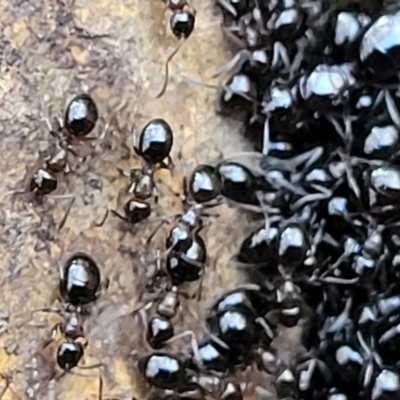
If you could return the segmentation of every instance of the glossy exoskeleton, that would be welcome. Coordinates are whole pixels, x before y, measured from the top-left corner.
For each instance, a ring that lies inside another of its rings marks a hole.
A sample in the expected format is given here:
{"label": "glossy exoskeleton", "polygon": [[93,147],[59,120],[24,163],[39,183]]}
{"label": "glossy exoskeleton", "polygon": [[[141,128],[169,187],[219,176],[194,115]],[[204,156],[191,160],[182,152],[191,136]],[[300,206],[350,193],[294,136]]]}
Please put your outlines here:
{"label": "glossy exoskeleton", "polygon": [[199,345],[198,349],[200,357],[200,360],[197,360],[196,357],[192,357],[192,363],[196,366],[210,371],[223,372],[227,371],[230,367],[230,363],[229,356],[227,350],[223,348],[213,341],[209,339]]}
{"label": "glossy exoskeleton", "polygon": [[135,199],[130,199],[124,206],[124,215],[119,214],[116,210],[112,210],[112,213],[121,219],[127,222],[132,224],[136,224],[143,221],[148,218],[151,214],[152,209],[150,204],[148,202]]}
{"label": "glossy exoskeleton", "polygon": [[400,378],[399,374],[396,370],[388,369],[382,369],[374,378],[371,394],[370,393],[371,399],[378,400],[394,400],[399,398],[400,394]]}
{"label": "glossy exoskeleton", "polygon": [[60,283],[60,292],[64,299],[73,306],[81,306],[92,302],[96,299],[100,285],[100,272],[98,267],[94,260],[89,256],[83,253],[77,253],[68,259],[63,268]]}
{"label": "glossy exoskeleton", "polygon": [[244,166],[236,162],[227,161],[219,164],[217,168],[222,184],[221,194],[228,199],[237,203],[252,205],[259,205],[259,200],[256,193],[259,188],[259,186],[256,178],[250,170]]}
{"label": "glossy exoskeleton", "polygon": [[177,357],[165,353],[157,352],[139,359],[139,370],[148,383],[151,385],[161,389],[166,389],[177,390],[184,385],[186,376],[183,364]]}
{"label": "glossy exoskeleton", "polygon": [[190,36],[194,29],[195,21],[195,15],[191,11],[187,10],[178,10],[171,15],[170,22],[170,27],[172,32],[178,39],[182,39],[182,38],[186,39]]}
{"label": "glossy exoskeleton", "polygon": [[220,195],[222,188],[222,184],[217,173],[216,169],[211,165],[201,164],[196,167],[190,176],[187,190],[188,194],[193,201],[198,204],[209,203],[213,201]]}
{"label": "glossy exoskeleton", "polygon": [[399,50],[400,44],[398,32],[400,17],[400,12],[393,14],[384,14],[377,18],[368,29],[363,36],[360,46],[360,58],[363,64],[371,74],[374,79],[379,80],[384,80],[396,76],[400,70],[400,55]]}
{"label": "glossy exoskeleton", "polygon": [[[305,308],[304,299],[302,296],[300,288],[296,284],[290,280],[286,280],[278,286],[276,291],[277,303],[276,310],[275,308],[274,312],[279,314],[277,315],[279,323],[286,327],[293,327],[297,325],[301,318],[305,317]],[[278,285],[279,281],[275,283]]]}
{"label": "glossy exoskeleton", "polygon": [[68,371],[77,366],[82,357],[83,357],[84,351],[83,345],[79,342],[65,342],[60,344],[57,350],[57,362],[58,366],[64,370]]}
{"label": "glossy exoskeleton", "polygon": [[332,19],[332,26],[331,37],[328,37],[327,46],[325,50],[330,56],[332,58],[338,62],[343,62],[352,61],[358,58],[358,49],[360,40],[365,28],[370,22],[370,18],[365,14],[348,11],[340,11],[336,13]]}
{"label": "glossy exoskeleton", "polygon": [[237,259],[240,263],[260,267],[266,273],[276,273],[279,261],[277,251],[279,231],[276,226],[269,226],[267,227],[263,226],[252,233],[244,240],[237,256]]}
{"label": "glossy exoskeleton", "polygon": [[36,196],[41,197],[51,193],[56,190],[58,185],[57,178],[45,170],[40,168],[33,176],[30,182],[30,191],[34,193]]}
{"label": "glossy exoskeleton", "polygon": [[150,121],[143,129],[140,135],[138,147],[134,147],[134,149],[138,155],[144,159],[150,165],[162,163],[168,156],[169,158],[173,143],[173,133],[171,128],[167,122],[161,118],[157,118]]}
{"label": "glossy exoskeleton", "polygon": [[198,234],[194,234],[180,245],[178,250],[170,253],[167,258],[167,269],[172,281],[172,285],[179,285],[185,282],[195,281],[199,279],[202,273],[204,264],[206,262],[207,254],[206,246],[202,238]]}
{"label": "glossy exoskeleton", "polygon": [[226,114],[231,115],[232,112],[239,112],[243,113],[244,111],[251,112],[257,97],[257,88],[251,80],[246,74],[241,73],[235,75],[228,80],[221,94],[220,106],[222,114]]}
{"label": "glossy exoskeleton", "polygon": [[[173,143],[173,133],[171,128],[167,122],[160,118],[150,120],[142,130],[140,134],[138,146],[134,145],[135,152],[145,161],[145,165],[138,169],[134,169],[129,172],[119,171],[131,180],[131,184],[128,190],[128,192],[134,195],[138,200],[145,200],[149,198],[153,195],[156,203],[158,200],[158,192],[154,180],[154,173],[156,169],[160,167],[164,168],[172,165],[170,154]],[[163,161],[168,158],[168,165]]]}
{"label": "glossy exoskeleton", "polygon": [[162,317],[155,317],[149,320],[147,331],[147,340],[154,349],[159,349],[170,339],[174,336],[174,328],[170,320]]}
{"label": "glossy exoskeleton", "polygon": [[280,234],[279,241],[279,248],[278,252],[281,263],[286,267],[296,267],[300,265],[305,261],[307,253],[309,249],[309,244],[305,233],[303,229],[298,225],[294,224],[290,224],[283,229]]}
{"label": "glossy exoskeleton", "polygon": [[93,99],[87,94],[80,94],[73,98],[68,105],[65,112],[64,121],[65,127],[68,133],[79,138],[87,136],[94,128],[98,119],[98,114],[97,107]]}
{"label": "glossy exoskeleton", "polygon": [[[263,317],[268,311],[272,304],[266,304],[264,296],[258,293],[258,291],[237,290],[229,292],[216,302],[212,308],[209,316],[207,320],[210,330],[225,346],[221,348],[220,353],[227,345],[229,359],[234,363],[239,362],[249,362],[254,355],[252,351],[258,345],[263,345],[268,346],[275,335],[267,322]],[[221,346],[218,342],[215,346]]]}
{"label": "glossy exoskeleton", "polygon": [[[204,215],[204,208],[213,207],[219,204],[218,197],[221,191],[221,183],[217,174],[213,167],[206,165],[199,165],[192,173],[189,179],[184,178],[183,183],[184,196],[183,198],[185,211],[179,218],[175,226],[169,232],[166,242],[166,249],[185,252],[192,247],[192,242],[194,237],[199,238],[198,232],[203,226],[202,216]],[[199,246],[205,250],[204,241],[200,238]]]}
{"label": "glossy exoskeleton", "polygon": [[[148,305],[138,310],[141,315],[143,321],[146,325],[146,338],[151,347],[157,350],[165,346],[168,341],[174,338],[174,326],[170,319],[174,318],[180,305],[179,292],[177,287],[173,286],[173,287],[165,291],[157,301],[148,303]],[[153,309],[150,312],[150,316],[146,315],[149,309]]]}
{"label": "glossy exoskeleton", "polygon": [[173,286],[170,290],[166,292],[162,299],[158,302],[156,310],[159,315],[167,319],[171,319],[175,316],[180,304],[179,295],[179,291],[177,287]]}
{"label": "glossy exoskeleton", "polygon": [[307,109],[320,112],[332,110],[336,106],[342,105],[344,99],[356,81],[352,72],[352,66],[347,64],[337,65],[332,66],[324,64],[320,64],[308,75],[301,78],[299,82],[299,87],[300,95]]}
{"label": "glossy exoskeleton", "polygon": [[[167,269],[172,279],[173,285],[178,285],[186,281],[193,281],[199,279],[201,275],[203,267],[207,257],[207,250],[204,241],[199,234],[199,232],[203,226],[202,216],[205,216],[204,209],[218,205],[218,198],[221,189],[221,185],[218,174],[212,166],[204,165],[199,165],[192,173],[189,179],[184,178],[183,183],[184,192],[183,201],[185,212],[181,215],[177,215],[178,219],[176,223],[169,232],[166,240],[167,258]],[[166,219],[163,223],[170,222]]]}

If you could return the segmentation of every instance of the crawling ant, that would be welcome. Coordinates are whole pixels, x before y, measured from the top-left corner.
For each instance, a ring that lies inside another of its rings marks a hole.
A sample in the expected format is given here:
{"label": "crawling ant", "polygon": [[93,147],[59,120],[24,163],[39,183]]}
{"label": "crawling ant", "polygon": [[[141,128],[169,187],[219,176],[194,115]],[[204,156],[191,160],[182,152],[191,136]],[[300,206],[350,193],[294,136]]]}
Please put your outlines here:
{"label": "crawling ant", "polygon": [[[198,166],[192,173],[189,179],[184,178],[183,183],[184,196],[182,198],[185,210],[183,214],[173,217],[178,220],[175,225],[170,231],[166,240],[166,247],[167,271],[171,279],[173,285],[179,285],[185,282],[199,280],[207,255],[206,245],[198,233],[203,227],[202,217],[210,215],[203,212],[205,207],[214,207],[220,204],[218,198],[221,192],[221,183],[217,172],[213,166],[203,164]],[[168,218],[161,221],[161,223],[150,236],[147,242],[149,243],[160,228],[164,223],[171,222]]]}
{"label": "crawling ant", "polygon": [[87,136],[94,128],[98,119],[98,112],[96,104],[89,94],[79,94],[72,99],[68,104],[66,108],[63,121],[54,120],[54,127],[49,121],[48,124],[50,134],[57,139],[56,143],[49,147],[45,153],[40,155],[39,166],[34,174],[30,177],[28,190],[39,202],[45,196],[53,192],[57,189],[58,185],[57,175],[63,172],[66,173],[70,172],[70,168],[68,164],[68,152],[77,157],[80,156],[72,147],[83,141],[90,141],[94,139]]}
{"label": "crawling ant", "polygon": [[51,135],[57,139],[57,143],[50,151],[45,160],[46,168],[53,173],[65,172],[69,172],[69,168],[67,160],[68,151],[75,156],[79,154],[74,150],[72,146],[76,145],[83,141],[91,141],[95,138],[88,137],[89,133],[93,131],[98,119],[98,112],[96,104],[89,94],[79,94],[72,99],[68,104],[66,108],[63,121],[59,121],[56,119],[53,127],[49,122],[49,130]]}
{"label": "crawling ant", "polygon": [[168,84],[169,72],[169,64],[173,58],[193,32],[195,24],[196,12],[195,8],[190,3],[188,0],[164,0],[165,6],[165,10],[170,10],[172,14],[170,18],[170,28],[175,37],[179,39],[179,43],[167,58],[165,65],[165,76],[163,85],[161,90],[156,97],[157,98],[162,97],[166,90]]}
{"label": "crawling ant", "polygon": [[[128,172],[119,169],[120,174],[129,178],[131,182],[127,192],[133,196],[124,205],[122,214],[115,210],[111,210],[112,214],[124,221],[131,224],[136,224],[145,220],[151,215],[152,209],[151,205],[147,200],[153,196],[155,203],[158,203],[158,192],[157,187],[154,181],[154,173],[159,168],[172,168],[173,164],[170,155],[174,139],[172,129],[166,121],[160,118],[156,118],[147,123],[140,133],[138,142],[135,134],[134,137],[134,150],[137,155],[142,158],[143,164],[141,168],[134,169]],[[108,216],[108,210],[102,221],[95,225],[98,227],[103,226]],[[167,158],[168,163],[164,162]]]}
{"label": "crawling ant", "polygon": [[[138,169],[134,169],[129,172],[119,170],[121,174],[131,179],[131,184],[127,192],[133,194],[137,200],[148,200],[153,194],[156,204],[158,201],[158,192],[154,180],[154,172],[159,168],[171,168],[173,165],[170,155],[173,144],[173,131],[169,124],[164,120],[160,118],[156,118],[147,123],[140,133],[138,143],[136,135],[134,135],[134,150],[137,155],[142,158],[144,162],[142,167]],[[168,159],[168,164],[165,163],[164,159]]]}
{"label": "crawling ant", "polygon": [[60,293],[63,300],[62,309],[46,308],[33,311],[32,314],[38,312],[54,312],[62,316],[62,321],[58,323],[52,328],[50,338],[41,344],[36,350],[32,357],[31,363],[25,367],[31,371],[28,378],[29,389],[27,394],[29,398],[37,398],[38,390],[42,390],[41,385],[43,381],[47,382],[49,392],[54,390],[54,384],[66,374],[72,374],[80,376],[87,376],[71,371],[76,367],[83,369],[100,368],[101,364],[86,366],[78,366],[83,357],[88,343],[84,336],[84,330],[82,324],[82,318],[84,314],[84,308],[96,300],[99,294],[100,284],[100,271],[96,263],[89,255],[82,253],[76,253],[68,259],[61,270],[59,285]]}
{"label": "crawling ant", "polygon": [[165,291],[158,300],[152,301],[145,306],[134,312],[134,314],[138,313],[140,316],[143,324],[146,328],[146,338],[149,344],[153,349],[158,350],[162,348],[166,345],[179,339],[185,337],[190,337],[192,345],[198,355],[197,347],[198,348],[195,334],[191,331],[185,331],[176,335],[172,321],[175,317],[180,307],[180,296],[188,297],[186,294],[181,292],[175,285]]}
{"label": "crawling ant", "polygon": [[101,288],[101,277],[99,268],[96,262],[88,255],[84,253],[78,252],[71,256],[60,270],[59,290],[62,300],[62,308],[44,308],[32,311],[32,314],[38,312],[53,312],[59,314],[64,318],[63,322],[56,324],[52,331],[59,329],[64,337],[74,340],[83,336],[80,320],[82,316],[87,314],[87,306],[95,301],[99,296]]}

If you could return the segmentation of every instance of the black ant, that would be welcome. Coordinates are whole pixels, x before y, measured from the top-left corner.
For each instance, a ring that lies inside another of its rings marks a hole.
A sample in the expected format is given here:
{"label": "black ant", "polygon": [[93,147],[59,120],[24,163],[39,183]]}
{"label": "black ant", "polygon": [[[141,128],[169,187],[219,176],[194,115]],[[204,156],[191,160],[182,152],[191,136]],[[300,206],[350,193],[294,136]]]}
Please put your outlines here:
{"label": "black ant", "polygon": [[[81,361],[88,343],[84,335],[82,323],[82,317],[86,306],[96,300],[100,291],[100,271],[94,260],[89,256],[83,253],[76,253],[68,259],[61,271],[59,287],[63,302],[63,309],[45,308],[33,311],[32,314],[38,312],[54,312],[61,315],[64,319],[52,328],[50,337],[38,347],[32,356],[32,362],[26,365],[27,369],[32,371],[28,378],[29,389],[26,395],[30,398],[36,398],[41,387],[39,379],[48,383],[48,390],[54,390],[53,384],[67,374],[72,374],[80,376],[87,376],[72,371]],[[86,369],[101,368],[101,364],[86,366],[80,366],[79,369]],[[58,341],[57,348],[53,347]],[[55,352],[56,358],[52,358]],[[20,372],[16,369],[15,373]]]}
{"label": "black ant", "polygon": [[[183,198],[185,210],[184,214],[173,217],[178,220],[175,225],[169,232],[166,242],[166,269],[173,285],[179,285],[185,282],[195,281],[201,278],[204,264],[206,262],[207,254],[205,243],[198,233],[203,227],[202,217],[210,215],[203,212],[205,207],[213,207],[219,205],[219,201],[217,199],[221,192],[222,185],[217,172],[215,168],[209,165],[199,165],[192,173],[189,179],[184,178],[183,183],[184,194]],[[167,217],[159,225],[147,240],[148,244],[164,223],[172,222]]]}
{"label": "black ant", "polygon": [[[144,200],[148,199],[153,195],[157,204],[158,198],[158,194],[153,175],[157,168],[172,168],[173,164],[170,155],[174,140],[172,128],[166,121],[160,118],[156,118],[147,123],[140,133],[138,144],[136,135],[134,135],[134,152],[144,160],[144,164],[141,168],[132,170],[128,173],[121,171],[120,172],[131,179],[131,185],[128,192],[134,195],[137,199]],[[168,159],[168,164],[165,163],[164,159]]]}
{"label": "black ant", "polygon": [[50,134],[57,139],[57,142],[40,155],[33,174],[29,176],[28,190],[40,203],[43,197],[53,192],[57,189],[58,185],[57,175],[63,172],[67,173],[71,171],[68,162],[68,153],[79,156],[72,146],[77,144],[82,141],[91,141],[94,139],[87,136],[94,128],[98,119],[98,112],[96,104],[92,98],[87,94],[79,94],[72,99],[68,104],[66,108],[63,121],[55,120],[53,125],[47,120]]}
{"label": "black ant", "polygon": [[[160,118],[156,118],[147,123],[140,133],[138,144],[136,135],[134,135],[134,144],[133,148],[136,154],[141,157],[144,161],[141,168],[134,169],[128,172],[118,169],[120,174],[130,179],[131,182],[127,192],[133,196],[124,205],[122,214],[115,210],[111,210],[112,214],[116,216],[122,220],[131,224],[136,224],[145,220],[151,215],[152,209],[151,205],[147,200],[152,197],[157,205],[158,201],[158,192],[157,187],[154,181],[154,173],[159,168],[166,168],[171,169],[173,165],[170,155],[174,139],[172,129],[166,121]],[[108,210],[100,223],[96,223],[95,226],[99,227],[103,226],[108,216]],[[168,159],[168,164],[163,160]]]}
{"label": "black ant", "polygon": [[165,5],[165,10],[170,10],[172,14],[170,18],[170,28],[175,37],[179,39],[179,43],[167,58],[165,65],[165,76],[162,88],[156,98],[160,98],[165,92],[168,84],[169,70],[169,64],[173,58],[177,53],[192,33],[195,25],[196,11],[195,9],[188,0],[163,0]]}

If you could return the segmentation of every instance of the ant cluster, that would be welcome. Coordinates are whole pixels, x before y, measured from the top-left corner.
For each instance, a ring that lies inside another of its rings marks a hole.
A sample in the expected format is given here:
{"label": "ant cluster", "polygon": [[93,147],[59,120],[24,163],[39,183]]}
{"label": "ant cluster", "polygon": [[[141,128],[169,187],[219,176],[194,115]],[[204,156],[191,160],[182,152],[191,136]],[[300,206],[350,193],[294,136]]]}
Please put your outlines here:
{"label": "ant cluster", "polygon": [[[253,1],[219,0],[229,38],[243,47],[223,70],[232,74],[221,93],[221,111],[228,115],[242,115],[245,123],[245,134],[260,152],[241,156],[241,164],[246,167],[246,182],[256,185],[239,192],[247,196],[236,205],[262,215],[266,221],[243,242],[236,259],[238,266],[246,269],[250,281],[254,280],[261,286],[256,296],[265,295],[267,307],[259,311],[260,300],[251,305],[274,332],[277,325],[302,327],[300,355],[285,363],[282,357],[267,357],[274,360],[273,374],[277,398],[299,400],[382,400],[400,398],[400,359],[397,354],[400,343],[399,229],[400,155],[399,129],[400,39],[396,33],[400,12],[398,4],[387,2],[378,10],[370,10],[367,4],[355,2],[337,4],[327,1],[278,0],[269,2]],[[255,332],[253,327],[247,332],[250,343],[258,344],[249,332]]]}
{"label": "ant cluster", "polygon": [[[173,224],[167,235],[164,252],[157,259],[157,268],[146,289],[160,292],[160,296],[138,311],[145,325],[147,341],[155,351],[140,358],[137,368],[154,391],[149,396],[153,399],[205,399],[240,400],[248,390],[263,398],[271,396],[267,389],[251,379],[238,383],[237,374],[251,368],[272,376],[277,398],[291,400],[383,400],[400,398],[400,359],[397,354],[400,343],[400,221],[398,216],[400,188],[399,91],[400,10],[392,5],[373,13],[359,2],[337,8],[325,0],[218,0],[225,18],[226,32],[243,48],[223,70],[233,73],[224,87],[221,99],[222,111],[230,115],[243,114],[245,121],[245,133],[261,152],[240,153],[213,165],[200,164],[183,183],[183,214],[161,221]],[[255,214],[264,222],[243,241],[236,257],[236,265],[248,271],[249,283],[225,294],[211,307],[206,322],[209,335],[199,344],[194,331],[175,333],[174,322],[178,315],[183,284],[199,282],[198,299],[208,257],[204,239],[200,235],[209,208],[219,206],[222,201]],[[58,327],[64,339],[57,352],[57,366],[67,372],[78,365],[84,352],[82,320],[84,306],[95,300],[100,286],[100,273],[93,259],[78,253],[66,263],[61,279],[60,290],[66,305],[60,312],[65,319]],[[158,169],[171,167],[172,129],[166,121],[155,118],[143,128],[134,152],[144,161],[142,167],[123,174],[132,181],[128,191],[133,197],[125,204],[123,215],[114,210],[115,215],[132,224],[143,222],[152,214],[150,200],[159,201],[153,173]],[[62,156],[53,155],[45,159],[45,167],[36,173],[30,186],[39,198],[53,191],[58,184],[51,174],[66,171],[66,156],[74,142],[87,137],[97,121],[97,109],[92,99],[84,94],[74,99],[67,108],[63,127],[54,130]],[[181,42],[166,61],[166,79],[160,95],[165,92],[170,61],[194,29],[195,11],[186,0],[165,0],[165,6],[171,13],[171,30]],[[273,343],[281,328],[302,327],[300,354],[287,362]],[[191,354],[177,356],[163,349],[170,343],[184,336],[191,337]]]}

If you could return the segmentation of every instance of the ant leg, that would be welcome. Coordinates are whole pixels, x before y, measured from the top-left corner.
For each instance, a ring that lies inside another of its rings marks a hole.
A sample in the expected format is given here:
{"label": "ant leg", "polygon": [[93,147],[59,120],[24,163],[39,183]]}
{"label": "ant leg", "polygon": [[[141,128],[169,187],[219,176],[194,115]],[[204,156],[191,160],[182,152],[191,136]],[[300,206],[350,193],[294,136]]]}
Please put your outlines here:
{"label": "ant leg", "polygon": [[61,230],[64,226],[66,222],[73,205],[75,201],[75,197],[73,197],[65,213],[63,218],[60,223],[58,229],[58,231],[62,231]]}
{"label": "ant leg", "polygon": [[127,218],[119,213],[119,212],[115,210],[111,210],[111,213],[125,222],[129,222]]}
{"label": "ant leg", "polygon": [[102,400],[103,394],[103,381],[100,369],[99,370],[99,387],[98,400]]}
{"label": "ant leg", "polygon": [[[290,71],[291,67],[291,64],[287,51],[281,42],[276,42],[274,45],[273,50],[274,54],[273,57],[272,68],[276,67],[278,65],[276,65],[279,59],[282,61],[284,66],[286,70]],[[275,60],[275,65],[274,63]]]}
{"label": "ant leg", "polygon": [[265,156],[267,156],[269,151],[270,145],[270,134],[269,119],[267,115],[264,125],[263,138],[263,143],[262,154]]}
{"label": "ant leg", "polygon": [[131,172],[129,172],[125,171],[120,168],[117,167],[117,169],[121,177],[122,176],[127,178],[131,178]]}
{"label": "ant leg", "polygon": [[183,195],[181,194],[177,195],[182,198],[181,199],[182,201],[186,201],[187,200],[189,196],[188,195],[188,180],[186,176],[185,175],[182,179],[182,185]]}
{"label": "ant leg", "polygon": [[97,363],[99,364],[95,364],[86,366],[78,366],[79,369],[89,370],[90,369],[100,368],[104,365],[101,363]]}
{"label": "ant leg", "polygon": [[237,13],[235,9],[229,1],[230,0],[217,0],[219,4],[229,12],[235,17],[237,17]]}
{"label": "ant leg", "polygon": [[171,156],[169,155],[167,159],[168,161],[168,165],[171,172],[175,169],[175,165],[173,161]]}
{"label": "ant leg", "polygon": [[393,122],[396,126],[398,129],[400,126],[400,114],[398,109],[393,99],[388,90],[385,90],[385,101],[386,105],[389,115]]}
{"label": "ant leg", "polygon": [[155,204],[158,204],[159,196],[159,192],[156,183],[154,181],[154,175],[153,173],[151,178],[152,190],[152,196],[153,194]]}
{"label": "ant leg", "polygon": [[12,378],[9,376],[1,373],[0,376],[1,378],[5,380],[5,385],[3,389],[1,390],[0,395],[0,400],[1,400],[6,392],[10,386]]}
{"label": "ant leg", "polygon": [[163,225],[167,223],[170,223],[170,220],[166,218],[165,218],[160,221],[160,222],[156,227],[154,230],[147,239],[146,241],[146,245],[148,246],[156,234]]}
{"label": "ant leg", "polygon": [[189,12],[190,12],[194,15],[192,16],[196,16],[197,12],[197,11],[193,5],[192,4],[191,0],[186,0],[186,4]]}
{"label": "ant leg", "polygon": [[185,338],[186,337],[190,337],[191,341],[191,346],[196,360],[200,363],[201,363],[201,358],[199,350],[198,345],[197,339],[194,332],[189,330],[180,333],[176,335],[167,341],[166,343],[169,344],[179,339]]}
{"label": "ant leg", "polygon": [[141,157],[141,153],[138,147],[138,134],[136,129],[133,129],[132,136],[132,145],[135,152],[139,157]]}
{"label": "ant leg", "polygon": [[272,330],[267,323],[264,318],[260,317],[256,319],[256,321],[264,330],[268,336],[272,339],[274,338],[274,335]]}
{"label": "ant leg", "polygon": [[99,223],[95,222],[94,222],[92,226],[97,227],[102,227],[106,221],[108,217],[109,213],[109,210],[107,210],[104,216],[100,222]]}
{"label": "ant leg", "polygon": [[248,50],[244,49],[238,52],[234,57],[218,70],[211,76],[212,79],[216,79],[222,75],[230,73],[234,75],[235,74],[239,72],[245,62],[250,60],[250,53]]}
{"label": "ant leg", "polygon": [[198,290],[197,293],[196,298],[197,296],[197,301],[199,301],[200,303],[202,296],[202,291],[204,276],[204,270],[200,277]]}
{"label": "ant leg", "polygon": [[217,336],[213,334],[210,334],[210,339],[216,343],[221,347],[226,350],[229,350],[229,346]]}
{"label": "ant leg", "polygon": [[158,93],[156,97],[157,99],[162,97],[166,90],[168,84],[169,76],[169,64],[170,62],[180,49],[186,41],[186,38],[181,38],[176,47],[168,57],[165,63],[165,71],[164,82],[160,92]]}

